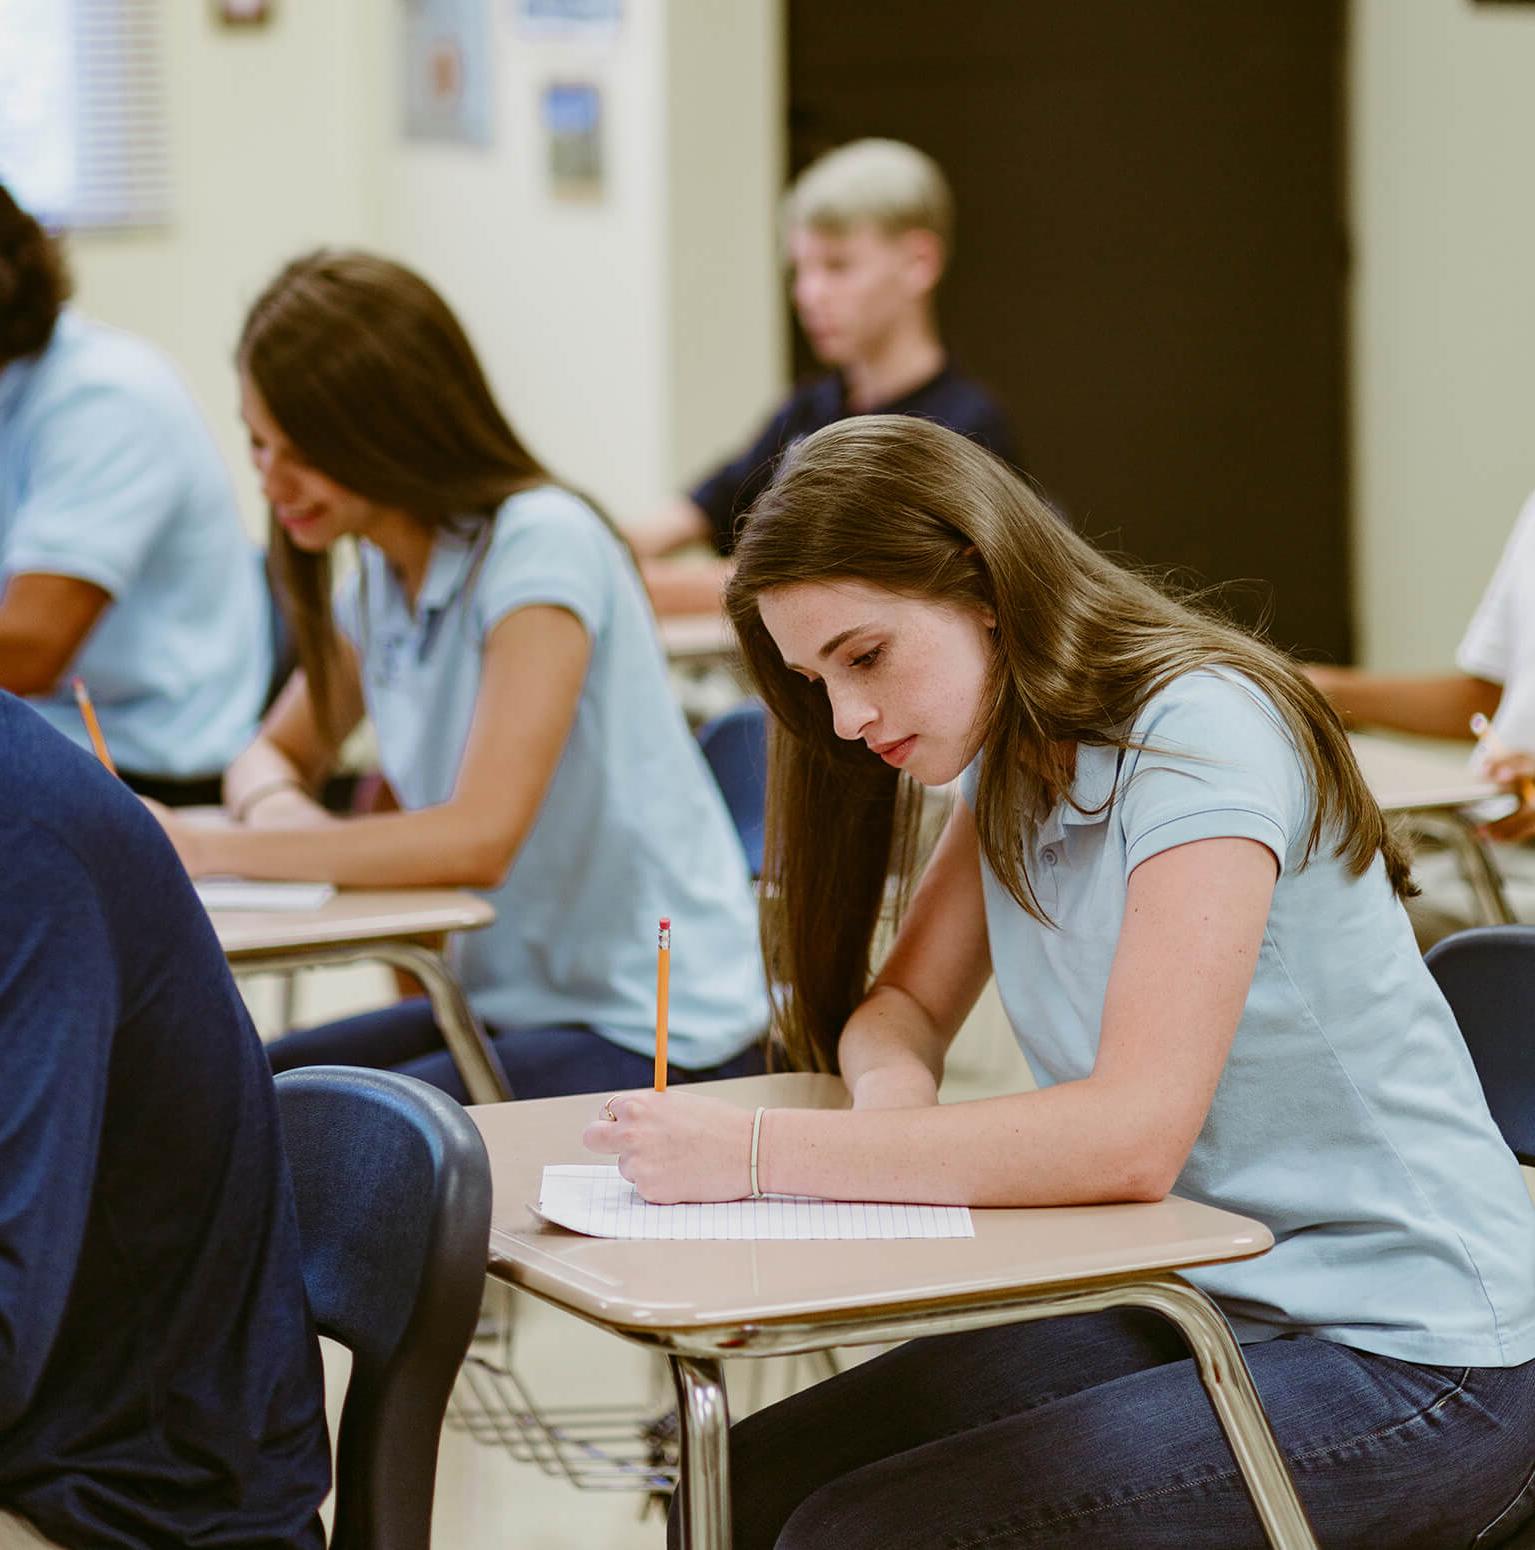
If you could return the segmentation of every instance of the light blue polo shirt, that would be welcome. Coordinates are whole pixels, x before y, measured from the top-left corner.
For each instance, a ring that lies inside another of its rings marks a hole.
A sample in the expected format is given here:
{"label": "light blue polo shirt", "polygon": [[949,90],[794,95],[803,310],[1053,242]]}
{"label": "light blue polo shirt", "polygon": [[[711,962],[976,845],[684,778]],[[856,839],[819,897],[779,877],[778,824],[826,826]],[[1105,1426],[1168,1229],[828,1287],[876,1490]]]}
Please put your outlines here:
{"label": "light blue polo shirt", "polygon": [[227,471],[196,405],[170,363],[145,341],[64,310],[46,349],[0,370],[0,583],[21,572],[61,575],[94,583],[113,598],[58,687],[29,701],[56,728],[80,743],[87,740],[67,677],[78,673],[89,687],[110,750],[120,768],[143,775],[186,777],[218,774],[253,736],[272,669],[270,629],[259,557],[243,531]]}
{"label": "light blue polo shirt", "polygon": [[[1039,1085],[1086,1078],[1095,1062],[1103,1004],[1133,867],[1170,847],[1210,837],[1246,837],[1269,847],[1281,866],[1252,986],[1206,1122],[1174,1189],[1180,1195],[1255,1217],[1276,1236],[1273,1252],[1250,1262],[1189,1272],[1189,1278],[1218,1299],[1244,1341],[1303,1331],[1376,1353],[1430,1364],[1508,1366],[1535,1357],[1535,1217],[1518,1166],[1496,1131],[1453,1017],[1424,965],[1379,856],[1359,879],[1324,851],[1302,868],[1312,791],[1299,754],[1271,701],[1247,679],[1227,670],[1200,670],[1179,677],[1148,702],[1129,733],[1142,752],[1080,745],[1071,802],[1058,805],[1026,840],[1026,865],[1053,930],[1026,916],[982,863],[988,936],[1001,999]],[[973,806],[978,764],[961,781]]]}
{"label": "light blue polo shirt", "polygon": [[337,594],[337,624],[360,650],[367,709],[376,729],[383,772],[407,810],[443,803],[454,789],[478,695],[484,642],[494,625],[516,609],[543,603],[567,609],[580,620],[590,638],[591,658],[572,729],[539,813],[502,885],[484,894],[498,912],[493,927],[457,939],[457,966],[471,1003],[487,1022],[499,1028],[568,1024],[592,1025],[622,1047],[648,1054],[654,1049],[657,921],[667,915],[673,921],[668,1056],[686,1070],[712,1066],[735,1055],[764,1033],[770,1015],[758,943],[755,899],[743,853],[723,799],[670,691],[649,605],[624,547],[584,501],[552,485],[510,497],[500,508],[487,542],[439,533],[413,615],[380,550],[362,542],[359,568]]}

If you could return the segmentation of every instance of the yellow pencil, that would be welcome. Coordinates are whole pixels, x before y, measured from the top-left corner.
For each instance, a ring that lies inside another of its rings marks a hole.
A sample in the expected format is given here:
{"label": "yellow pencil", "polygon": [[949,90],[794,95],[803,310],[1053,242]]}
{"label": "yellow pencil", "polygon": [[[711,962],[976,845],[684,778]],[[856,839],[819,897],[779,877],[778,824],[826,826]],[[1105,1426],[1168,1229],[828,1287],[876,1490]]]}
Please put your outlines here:
{"label": "yellow pencil", "polygon": [[662,916],[659,922],[656,1014],[656,1041],[654,1075],[654,1087],[657,1092],[665,1092],[667,1082],[667,1048],[671,920]]}
{"label": "yellow pencil", "polygon": [[95,710],[88,691],[82,679],[75,675],[72,680],[73,689],[82,718],[98,759],[112,775],[116,775],[117,771],[103,736]]}

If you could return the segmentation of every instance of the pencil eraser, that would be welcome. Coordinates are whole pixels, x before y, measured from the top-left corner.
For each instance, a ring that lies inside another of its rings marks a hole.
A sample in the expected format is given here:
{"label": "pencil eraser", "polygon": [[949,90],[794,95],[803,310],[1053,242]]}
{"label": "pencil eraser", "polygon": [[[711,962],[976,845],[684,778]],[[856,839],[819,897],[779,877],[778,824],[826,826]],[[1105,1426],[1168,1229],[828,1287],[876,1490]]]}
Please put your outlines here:
{"label": "pencil eraser", "polygon": [[671,923],[669,917],[660,917],[659,926],[661,930],[669,930]]}

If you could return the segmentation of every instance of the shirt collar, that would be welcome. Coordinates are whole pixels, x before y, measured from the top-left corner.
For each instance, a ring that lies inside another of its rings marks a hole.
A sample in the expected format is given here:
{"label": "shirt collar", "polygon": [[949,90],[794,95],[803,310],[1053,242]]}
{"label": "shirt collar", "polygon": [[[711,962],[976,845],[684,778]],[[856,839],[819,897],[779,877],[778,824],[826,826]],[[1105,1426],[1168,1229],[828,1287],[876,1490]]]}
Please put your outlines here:
{"label": "shirt collar", "polygon": [[1069,800],[1059,804],[1062,824],[1066,826],[1084,826],[1103,822],[1107,817],[1119,771],[1121,750],[1113,746],[1078,744],[1076,768]]}
{"label": "shirt collar", "polygon": [[416,601],[416,612],[419,617],[446,608],[464,584],[471,561],[470,556],[476,546],[475,533],[462,534],[447,526],[440,526],[435,535],[427,571]]}

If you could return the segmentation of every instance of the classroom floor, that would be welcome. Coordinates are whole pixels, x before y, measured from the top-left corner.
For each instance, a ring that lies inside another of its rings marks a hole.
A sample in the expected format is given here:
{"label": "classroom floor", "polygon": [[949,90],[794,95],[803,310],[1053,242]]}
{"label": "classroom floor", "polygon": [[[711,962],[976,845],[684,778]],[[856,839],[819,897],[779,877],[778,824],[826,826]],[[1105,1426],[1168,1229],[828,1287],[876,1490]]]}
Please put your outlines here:
{"label": "classroom floor", "polygon": [[[504,1449],[476,1441],[451,1419],[442,1439],[433,1538],[440,1550],[576,1550],[660,1550],[665,1542],[664,1523],[637,1492],[578,1490],[567,1479],[510,1457]],[[670,1402],[669,1384],[660,1359],[524,1297],[516,1315],[516,1368],[538,1405],[622,1404],[663,1410]],[[953,1051],[945,1100],[1026,1088],[1030,1079],[990,989]],[[315,1022],[384,1004],[393,994],[384,971],[363,967],[312,973],[299,982],[299,1022]],[[731,1364],[726,1371],[733,1414],[775,1399],[820,1376],[804,1359]],[[1506,864],[1510,897],[1521,919],[1535,921],[1535,852],[1526,849]],[[1447,870],[1426,861],[1418,875],[1430,900],[1451,912],[1463,907],[1461,886]],[[349,1365],[344,1352],[326,1344],[326,1370],[333,1426]],[[246,982],[257,1024],[269,1033],[278,999],[271,981]],[[494,1338],[477,1342],[476,1351],[494,1359],[498,1348]],[[1526,1171],[1535,1196],[1535,1174]]]}

